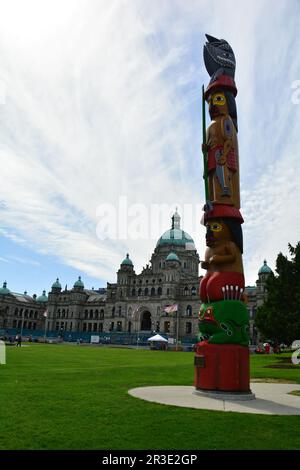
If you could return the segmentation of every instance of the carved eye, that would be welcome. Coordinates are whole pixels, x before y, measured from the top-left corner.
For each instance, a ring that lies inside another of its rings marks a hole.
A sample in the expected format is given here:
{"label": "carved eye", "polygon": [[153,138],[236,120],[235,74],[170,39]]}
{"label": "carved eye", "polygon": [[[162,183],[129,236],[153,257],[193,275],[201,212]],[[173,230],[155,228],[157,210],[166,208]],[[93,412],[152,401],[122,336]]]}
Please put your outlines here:
{"label": "carved eye", "polygon": [[218,223],[214,223],[213,225],[212,223],[211,229],[212,231],[217,232],[221,231],[222,229],[222,225]]}
{"label": "carved eye", "polygon": [[213,100],[212,101],[214,105],[225,105],[225,96],[223,94],[219,93],[218,93],[213,96]]}

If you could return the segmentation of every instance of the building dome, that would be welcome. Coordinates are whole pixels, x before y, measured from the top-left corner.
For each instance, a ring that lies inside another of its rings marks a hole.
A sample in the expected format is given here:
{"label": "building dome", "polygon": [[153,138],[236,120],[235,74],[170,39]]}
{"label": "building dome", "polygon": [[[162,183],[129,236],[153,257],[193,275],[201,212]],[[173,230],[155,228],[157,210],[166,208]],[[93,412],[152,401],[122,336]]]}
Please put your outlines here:
{"label": "building dome", "polygon": [[189,244],[189,247],[194,246],[194,242],[191,236],[180,228],[180,217],[176,210],[175,214],[172,217],[172,224],[171,229],[167,230],[159,239],[156,245],[157,248],[166,245],[173,245],[186,247],[186,244]]}
{"label": "building dome", "polygon": [[180,260],[176,253],[172,252],[170,252],[166,259],[166,261],[175,261],[180,262]]}
{"label": "building dome", "polygon": [[8,282],[4,281],[3,286],[4,287],[0,288],[0,295],[6,295],[10,293],[10,291],[7,287],[7,283]]}
{"label": "building dome", "polygon": [[130,258],[129,259],[129,255],[127,252],[126,258],[122,261],[121,266],[125,265],[129,266],[133,266],[133,264]]}
{"label": "building dome", "polygon": [[43,303],[46,303],[48,301],[48,297],[46,295],[46,291],[44,290],[41,296],[40,295],[37,299],[36,298],[37,302]]}
{"label": "building dome", "polygon": [[272,272],[271,268],[267,265],[267,261],[265,259],[264,262],[263,266],[259,269],[258,273],[259,275],[262,274],[268,274],[272,273]]}
{"label": "building dome", "polygon": [[84,288],[84,285],[81,279],[81,276],[79,276],[78,279],[74,284],[74,288],[78,287],[80,288]]}
{"label": "building dome", "polygon": [[59,281],[59,278],[57,278],[55,282],[52,284],[52,288],[57,288],[61,289],[61,285]]}

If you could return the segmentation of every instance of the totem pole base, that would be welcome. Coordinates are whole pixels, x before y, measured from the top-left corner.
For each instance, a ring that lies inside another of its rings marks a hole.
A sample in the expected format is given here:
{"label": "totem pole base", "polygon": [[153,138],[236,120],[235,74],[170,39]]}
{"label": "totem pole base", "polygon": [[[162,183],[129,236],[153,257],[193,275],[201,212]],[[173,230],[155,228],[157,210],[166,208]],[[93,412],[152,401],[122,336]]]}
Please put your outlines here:
{"label": "totem pole base", "polygon": [[204,341],[197,344],[195,358],[195,386],[198,391],[214,392],[215,397],[222,398],[220,392],[226,392],[226,398],[229,399],[227,395],[229,395],[233,398],[236,394],[248,396],[244,399],[254,398],[251,393],[250,386],[249,355],[249,351],[248,347],[231,344],[212,344]]}

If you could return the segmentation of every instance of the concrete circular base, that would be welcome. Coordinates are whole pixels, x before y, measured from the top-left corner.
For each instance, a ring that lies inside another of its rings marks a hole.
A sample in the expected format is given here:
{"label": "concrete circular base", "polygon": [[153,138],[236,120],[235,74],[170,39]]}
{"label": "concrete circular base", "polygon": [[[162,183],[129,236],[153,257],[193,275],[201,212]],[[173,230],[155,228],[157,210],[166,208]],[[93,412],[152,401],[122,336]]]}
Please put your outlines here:
{"label": "concrete circular base", "polygon": [[300,415],[300,396],[290,395],[290,391],[300,391],[300,385],[294,384],[258,383],[251,383],[251,389],[255,395],[255,399],[252,395],[245,400],[235,400],[231,397],[217,396],[212,397],[197,391],[194,386],[168,386],[142,387],[129,390],[129,394],[137,398],[152,402],[169,405],[199,409],[222,411],[230,411],[244,413],[251,413],[273,415]]}
{"label": "concrete circular base", "polygon": [[204,390],[196,389],[192,392],[199,396],[224,400],[243,401],[252,400],[256,398],[254,394],[250,391],[251,392],[228,392],[218,391]]}

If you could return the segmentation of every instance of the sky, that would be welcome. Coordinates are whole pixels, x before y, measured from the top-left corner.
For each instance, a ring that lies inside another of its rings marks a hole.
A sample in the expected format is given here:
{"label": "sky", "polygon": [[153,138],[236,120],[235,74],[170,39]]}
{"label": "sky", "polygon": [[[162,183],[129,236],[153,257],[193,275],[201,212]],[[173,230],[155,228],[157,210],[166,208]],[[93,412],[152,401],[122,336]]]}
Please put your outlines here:
{"label": "sky", "polygon": [[237,63],[236,73],[242,213],[244,218],[244,266],[247,285],[253,285],[264,259],[273,270],[278,252],[288,253],[288,243],[294,245],[300,240],[300,162],[299,135],[300,113],[300,39],[299,34],[300,2],[295,0],[258,0],[250,2],[207,0],[0,0],[0,283],[6,280],[10,289],[15,292],[41,293],[44,288],[48,292],[56,278],[70,288],[80,275],[87,288],[97,288],[116,281],[116,271],[128,252],[138,273],[148,262],[158,239],[170,226],[172,214],[177,206],[182,219],[181,225],[193,238],[202,260],[205,252],[204,228],[200,223],[204,198],[202,159],[201,87],[209,82],[202,55],[205,33],[228,40],[234,50]]}

